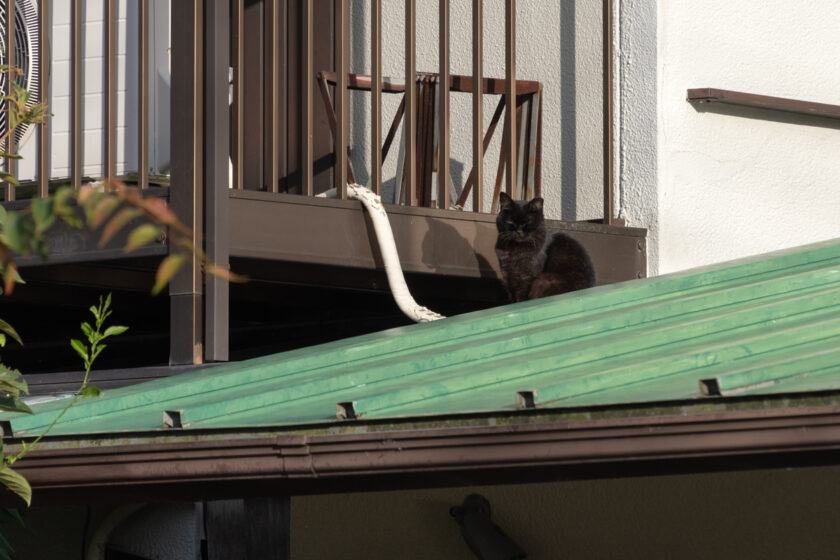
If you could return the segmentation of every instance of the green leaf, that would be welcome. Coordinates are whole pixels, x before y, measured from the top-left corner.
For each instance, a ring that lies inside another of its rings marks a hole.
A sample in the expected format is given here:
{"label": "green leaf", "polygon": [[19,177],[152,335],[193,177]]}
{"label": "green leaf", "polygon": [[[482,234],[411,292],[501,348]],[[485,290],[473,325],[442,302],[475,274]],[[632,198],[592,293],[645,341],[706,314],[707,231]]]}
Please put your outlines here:
{"label": "green leaf", "polygon": [[27,480],[21,475],[5,464],[0,470],[0,482],[11,490],[23,499],[27,506],[31,505],[32,490]]}
{"label": "green leaf", "polygon": [[5,334],[0,333],[0,347],[5,347],[6,342],[6,338]]}
{"label": "green leaf", "polygon": [[129,235],[124,251],[128,252],[144,246],[156,240],[161,235],[161,230],[152,224],[144,224],[134,229]]}
{"label": "green leaf", "polygon": [[167,256],[163,261],[162,261],[157,270],[155,283],[152,289],[152,294],[157,295],[169,282],[185,261],[185,255],[178,253]]}
{"label": "green leaf", "polygon": [[13,175],[7,172],[0,171],[0,180],[11,184],[19,187],[19,182],[17,178]]}
{"label": "green leaf", "polygon": [[118,212],[108,222],[103,229],[101,237],[98,246],[101,247],[105,246],[122,228],[132,220],[142,215],[142,213],[139,209],[133,208],[124,208]]}
{"label": "green leaf", "polygon": [[94,386],[89,386],[85,388],[82,394],[82,398],[97,397],[101,396],[101,390]]}
{"label": "green leaf", "polygon": [[43,232],[51,226],[57,217],[53,211],[54,202],[52,198],[34,198],[31,202],[31,210],[35,225],[36,232]]}
{"label": "green leaf", "polygon": [[71,339],[71,346],[80,356],[80,357],[87,362],[88,358],[88,354],[86,346],[78,339]]}
{"label": "green leaf", "polygon": [[90,324],[87,322],[83,322],[81,325],[81,329],[83,333],[89,341],[92,341],[92,339],[94,335],[94,331]]}
{"label": "green leaf", "polygon": [[20,344],[23,345],[22,341],[18,334],[11,326],[11,325],[1,319],[0,320],[0,330],[10,336]]}
{"label": "green leaf", "polygon": [[3,235],[7,244],[11,249],[20,254],[26,254],[29,246],[29,241],[32,237],[35,228],[31,218],[23,213],[15,211],[9,211],[3,223]]}
{"label": "green leaf", "polygon": [[98,228],[110,216],[120,203],[120,201],[116,196],[110,195],[106,195],[99,200],[96,204],[89,220],[89,225],[94,229]]}
{"label": "green leaf", "polygon": [[33,412],[28,405],[27,405],[17,397],[0,395],[0,410],[15,412],[20,412],[32,414]]}
{"label": "green leaf", "polygon": [[98,322],[100,318],[100,313],[98,308],[95,306],[91,306],[89,309],[96,319],[97,319]]}
{"label": "green leaf", "polygon": [[105,331],[101,338],[103,339],[110,336],[115,336],[123,333],[128,330],[128,326],[109,326]]}

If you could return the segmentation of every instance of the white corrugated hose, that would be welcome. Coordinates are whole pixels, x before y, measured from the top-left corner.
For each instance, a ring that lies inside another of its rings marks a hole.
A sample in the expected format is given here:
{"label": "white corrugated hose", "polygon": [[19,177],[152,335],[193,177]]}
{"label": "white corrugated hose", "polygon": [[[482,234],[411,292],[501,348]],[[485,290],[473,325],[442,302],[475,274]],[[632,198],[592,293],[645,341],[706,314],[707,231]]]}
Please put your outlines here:
{"label": "white corrugated hose", "polygon": [[418,304],[411,295],[405,281],[389,220],[381,201],[380,197],[364,186],[354,183],[347,186],[348,197],[359,200],[365,207],[370,214],[382,256],[389,284],[395,301],[404,314],[416,322],[428,322],[441,319],[446,317]]}

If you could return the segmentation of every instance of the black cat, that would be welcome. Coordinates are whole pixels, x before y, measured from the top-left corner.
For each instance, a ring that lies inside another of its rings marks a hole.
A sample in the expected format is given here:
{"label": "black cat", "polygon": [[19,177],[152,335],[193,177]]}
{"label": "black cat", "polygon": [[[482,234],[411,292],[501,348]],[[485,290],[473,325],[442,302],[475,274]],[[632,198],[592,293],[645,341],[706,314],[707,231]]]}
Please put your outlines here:
{"label": "black cat", "polygon": [[594,269],[590,257],[581,244],[563,233],[556,233],[548,239],[543,212],[543,198],[535,198],[530,201],[514,201],[505,193],[500,193],[500,211],[497,218],[498,239],[495,247],[502,274],[502,281],[512,303],[592,287],[595,283]]}

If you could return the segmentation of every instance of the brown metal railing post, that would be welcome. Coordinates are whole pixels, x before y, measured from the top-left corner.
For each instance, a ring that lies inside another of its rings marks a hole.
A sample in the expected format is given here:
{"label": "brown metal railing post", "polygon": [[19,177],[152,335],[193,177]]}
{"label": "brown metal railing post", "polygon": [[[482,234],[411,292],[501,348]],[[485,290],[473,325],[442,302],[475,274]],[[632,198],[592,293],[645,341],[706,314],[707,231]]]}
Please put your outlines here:
{"label": "brown metal railing post", "polygon": [[517,130],[516,121],[516,70],[515,39],[516,27],[515,22],[516,4],[515,0],[505,0],[505,57],[506,77],[505,100],[504,154],[506,161],[506,192],[512,197],[516,196],[516,180],[517,176],[516,161],[516,134]]}
{"label": "brown metal railing post", "polygon": [[604,172],[603,182],[604,214],[603,223],[612,225],[614,217],[613,196],[614,174],[613,147],[613,73],[612,60],[613,56],[612,35],[612,0],[603,0],[603,133],[603,160]]}
{"label": "brown metal railing post", "polygon": [[416,0],[405,0],[405,7],[405,118],[404,122],[405,148],[404,175],[406,179],[407,189],[406,205],[411,206],[416,205],[417,191],[416,133],[417,105],[416,74]]}
{"label": "brown metal railing post", "polygon": [[233,14],[235,36],[233,40],[233,50],[234,54],[233,67],[233,90],[234,130],[233,165],[233,189],[244,189],[244,170],[243,135],[244,113],[243,101],[244,85],[244,0],[235,0]]}
{"label": "brown metal railing post", "polygon": [[[177,217],[192,230],[192,242],[195,247],[202,247],[203,217],[203,165],[202,156],[204,136],[203,123],[203,85],[202,34],[204,22],[203,0],[179,0],[171,4],[171,28],[178,31],[172,34],[171,69],[171,173],[170,204]],[[202,299],[203,279],[198,260],[193,254],[170,283],[170,364],[202,363],[203,359],[203,304]],[[172,253],[179,250],[170,244]]]}
{"label": "brown metal railing post", "polygon": [[82,29],[83,22],[82,17],[82,0],[73,0],[72,29],[73,42],[72,47],[72,127],[72,148],[71,178],[73,187],[78,189],[81,185],[82,179],[82,155],[83,151],[82,108]]}
{"label": "brown metal railing post", "polygon": [[381,121],[381,104],[382,96],[381,87],[382,79],[381,48],[382,36],[381,31],[382,25],[381,0],[372,0],[371,5],[371,130],[371,188],[376,194],[381,195],[382,178]]}
{"label": "brown metal railing post", "polygon": [[[207,258],[217,266],[227,269],[229,262],[229,178],[230,128],[229,108],[230,10],[229,0],[205,0],[204,49],[205,70],[204,83],[205,114],[204,157],[205,237]],[[204,299],[205,310],[204,335],[205,347],[204,358],[208,361],[225,361],[229,359],[229,284],[227,279],[207,274]]]}
{"label": "brown metal railing post", "polygon": [[109,182],[114,178],[116,169],[116,53],[117,49],[116,38],[117,17],[116,10],[116,0],[106,0],[105,13],[105,60],[106,81],[104,122],[105,134],[105,165],[104,174]]}
{"label": "brown metal railing post", "polygon": [[[8,66],[6,73],[6,90],[4,94],[11,97],[14,91],[16,59],[15,61],[15,0],[7,0],[6,9],[6,26],[4,30],[6,49],[6,62]],[[4,148],[7,153],[14,154],[16,150],[16,134],[12,133],[7,136]],[[5,185],[5,201],[15,201],[15,186],[8,181]],[[6,157],[6,171],[15,177],[17,168],[16,160]],[[7,101],[6,105],[7,113],[6,117],[7,129],[11,131],[11,113],[13,109],[11,103]]]}
{"label": "brown metal railing post", "polygon": [[[39,50],[40,54],[39,67],[39,96],[41,101],[48,100],[50,91],[49,68],[51,54],[49,46],[50,42],[49,0],[40,0],[38,5],[39,13]],[[45,197],[49,195],[50,162],[50,138],[49,119],[45,119],[38,127],[38,146],[37,151],[38,173],[38,197]]]}
{"label": "brown metal railing post", "polygon": [[138,187],[144,189],[148,187],[149,161],[148,149],[149,139],[148,135],[149,99],[149,59],[148,55],[149,47],[149,0],[139,0],[138,41],[138,81],[139,85],[138,128]]}
{"label": "brown metal railing post", "polygon": [[334,0],[335,31],[334,58],[336,72],[335,103],[336,121],[334,184],[338,198],[346,199],[348,142],[348,121],[349,113],[347,83],[347,54],[348,6],[344,0]]}
{"label": "brown metal railing post", "polygon": [[286,104],[285,89],[281,89],[281,74],[285,66],[285,58],[281,50],[281,40],[285,40],[285,9],[281,10],[281,3],[276,1],[264,2],[265,38],[265,136],[263,164],[263,176],[268,192],[278,192],[281,176],[287,175],[285,162],[286,152],[284,144],[285,136],[281,135],[280,111]]}
{"label": "brown metal railing post", "polygon": [[449,181],[450,175],[449,158],[450,152],[449,115],[449,92],[450,88],[449,69],[450,47],[449,18],[449,0],[439,0],[439,44],[439,58],[440,70],[438,113],[438,125],[439,131],[438,140],[438,207],[444,209],[449,208]]}
{"label": "brown metal railing post", "polygon": [[313,0],[303,0],[302,14],[301,75],[301,146],[300,154],[301,184],[301,193],[310,197],[314,195],[313,167],[313,100],[312,101],[314,75],[313,60]]}
{"label": "brown metal railing post", "polygon": [[483,0],[473,0],[473,89],[472,96],[473,128],[472,132],[473,140],[473,180],[472,199],[474,212],[481,212],[483,208],[483,103]]}

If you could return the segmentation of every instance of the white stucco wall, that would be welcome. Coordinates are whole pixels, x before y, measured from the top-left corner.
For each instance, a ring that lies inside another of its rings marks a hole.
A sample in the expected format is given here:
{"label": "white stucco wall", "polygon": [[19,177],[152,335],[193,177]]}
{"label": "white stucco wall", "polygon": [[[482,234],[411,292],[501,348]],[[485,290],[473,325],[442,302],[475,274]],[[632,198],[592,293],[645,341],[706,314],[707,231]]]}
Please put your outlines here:
{"label": "white stucco wall", "polygon": [[[658,1],[658,121],[658,232],[658,261],[653,268],[662,273],[840,236],[840,156],[840,126],[835,122],[757,110],[698,111],[684,99],[687,88],[712,87],[840,105],[840,71],[836,55],[840,47],[840,3],[833,0],[790,1],[786,0],[709,0],[702,2],[662,0]],[[642,198],[628,203],[638,205],[649,203]]]}
{"label": "white stucco wall", "polygon": [[[547,213],[552,217],[570,220],[602,217],[601,86],[601,2],[597,0],[580,0],[575,2],[517,2],[517,78],[543,82],[545,90],[542,181]],[[471,136],[472,112],[470,94],[458,94],[451,97],[451,169],[453,185],[460,191],[472,167]],[[383,74],[402,80],[404,76],[404,2],[400,0],[383,0]],[[472,74],[472,0],[451,0],[451,56],[450,71],[454,74]],[[504,78],[504,4],[502,0],[485,0],[484,5],[484,67],[486,76]],[[438,72],[438,1],[417,2],[417,71]],[[360,183],[369,181],[369,95],[354,92],[351,97],[355,106],[353,111],[354,129],[351,142],[354,164]],[[351,55],[351,72],[369,73],[369,1],[354,0],[351,11],[353,51]],[[489,211],[502,129],[500,125],[485,155],[485,211]],[[383,139],[399,101],[398,96],[384,96]],[[385,184],[393,183],[396,172],[394,161],[396,145],[384,168]],[[484,104],[485,130],[499,97],[486,96]]]}

